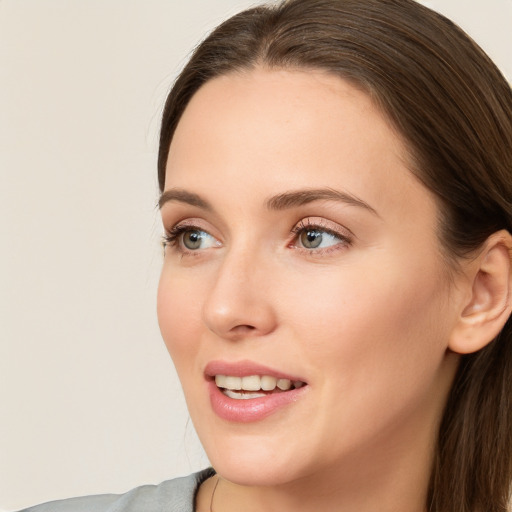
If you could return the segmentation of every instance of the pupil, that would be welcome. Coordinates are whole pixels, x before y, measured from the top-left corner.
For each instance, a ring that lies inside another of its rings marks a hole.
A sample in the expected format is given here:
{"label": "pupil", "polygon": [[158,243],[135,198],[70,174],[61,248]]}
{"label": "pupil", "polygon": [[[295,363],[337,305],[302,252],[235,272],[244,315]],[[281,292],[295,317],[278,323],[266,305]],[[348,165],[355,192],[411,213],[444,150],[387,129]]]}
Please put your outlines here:
{"label": "pupil", "polygon": [[303,234],[302,238],[302,242],[305,248],[317,248],[322,242],[322,233],[316,230],[309,230]]}

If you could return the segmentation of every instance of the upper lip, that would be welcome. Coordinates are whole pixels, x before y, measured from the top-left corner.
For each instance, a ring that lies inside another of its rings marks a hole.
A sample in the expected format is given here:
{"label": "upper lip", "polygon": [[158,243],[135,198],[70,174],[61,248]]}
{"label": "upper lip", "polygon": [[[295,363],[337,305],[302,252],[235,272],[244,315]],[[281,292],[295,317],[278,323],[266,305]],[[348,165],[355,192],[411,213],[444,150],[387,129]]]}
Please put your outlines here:
{"label": "upper lip", "polygon": [[297,381],[306,382],[303,377],[289,374],[249,360],[243,360],[238,362],[216,361],[212,361],[207,364],[204,371],[205,376],[210,379],[214,378],[217,375],[221,375],[241,377],[256,375],[263,376],[265,375],[274,377],[278,379],[287,379],[291,381]]}

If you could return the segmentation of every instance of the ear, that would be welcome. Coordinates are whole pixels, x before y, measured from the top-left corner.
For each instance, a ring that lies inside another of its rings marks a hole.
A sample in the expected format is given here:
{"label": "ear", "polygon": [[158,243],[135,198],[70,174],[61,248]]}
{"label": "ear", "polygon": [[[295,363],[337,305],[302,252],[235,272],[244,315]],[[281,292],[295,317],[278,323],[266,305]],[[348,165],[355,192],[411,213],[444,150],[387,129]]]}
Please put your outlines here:
{"label": "ear", "polygon": [[460,354],[466,354],[478,351],[492,341],[500,332],[511,314],[512,306],[512,276],[511,271],[512,237],[508,231],[502,230],[491,235],[484,244],[476,259],[472,260],[465,272],[470,281],[471,291],[468,298],[465,302],[449,341],[449,348],[453,351]]}

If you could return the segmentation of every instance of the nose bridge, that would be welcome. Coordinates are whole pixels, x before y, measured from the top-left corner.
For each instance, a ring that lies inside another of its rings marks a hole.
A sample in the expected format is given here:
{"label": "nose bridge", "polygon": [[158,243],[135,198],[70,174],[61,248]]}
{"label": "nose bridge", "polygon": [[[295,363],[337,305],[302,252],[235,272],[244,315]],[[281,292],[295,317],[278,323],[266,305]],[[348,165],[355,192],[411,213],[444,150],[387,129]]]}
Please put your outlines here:
{"label": "nose bridge", "polygon": [[265,265],[262,251],[248,243],[238,245],[226,250],[226,254],[218,265],[215,278],[204,303],[203,317],[207,327],[221,337],[233,339],[243,336],[265,335],[275,328],[275,313],[270,295],[264,282],[265,278]]}

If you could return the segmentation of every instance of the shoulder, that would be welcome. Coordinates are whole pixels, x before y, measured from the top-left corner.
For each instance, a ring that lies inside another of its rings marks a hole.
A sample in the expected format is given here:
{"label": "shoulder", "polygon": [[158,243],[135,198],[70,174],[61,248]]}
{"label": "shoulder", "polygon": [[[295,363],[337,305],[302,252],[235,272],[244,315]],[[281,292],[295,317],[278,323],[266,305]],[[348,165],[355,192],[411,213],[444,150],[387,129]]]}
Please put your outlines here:
{"label": "shoulder", "polygon": [[134,489],[122,495],[115,495],[111,494],[74,498],[51,502],[28,508],[19,512],[138,512],[142,510],[146,512],[193,512],[196,492],[201,483],[214,474],[214,470],[210,468],[200,472],[184,477],[166,481],[158,485],[145,485]]}

